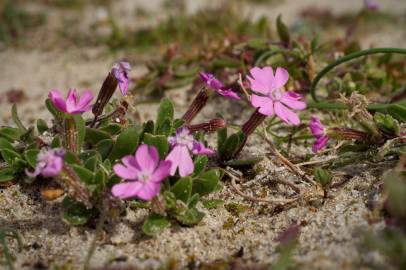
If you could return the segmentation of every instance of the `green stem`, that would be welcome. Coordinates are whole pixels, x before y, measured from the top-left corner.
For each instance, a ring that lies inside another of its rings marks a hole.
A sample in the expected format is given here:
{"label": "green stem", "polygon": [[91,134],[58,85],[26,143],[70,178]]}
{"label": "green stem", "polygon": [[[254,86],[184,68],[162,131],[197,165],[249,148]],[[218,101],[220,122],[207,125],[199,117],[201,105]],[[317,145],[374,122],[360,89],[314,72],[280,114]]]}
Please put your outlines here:
{"label": "green stem", "polygon": [[[328,65],[320,71],[314,79],[310,88],[310,93],[313,99],[316,103],[320,102],[316,95],[316,86],[323,76],[340,64],[347,62],[359,57],[366,56],[371,54],[384,53],[391,53],[406,54],[406,49],[398,48],[371,48],[373,49],[368,49],[349,54],[336,60]],[[331,109],[334,107],[327,107],[326,103],[324,103],[325,109]],[[375,106],[380,104],[370,104]],[[327,103],[330,104],[335,104],[333,103]],[[341,107],[337,109],[342,109]],[[337,104],[333,105],[336,106]]]}

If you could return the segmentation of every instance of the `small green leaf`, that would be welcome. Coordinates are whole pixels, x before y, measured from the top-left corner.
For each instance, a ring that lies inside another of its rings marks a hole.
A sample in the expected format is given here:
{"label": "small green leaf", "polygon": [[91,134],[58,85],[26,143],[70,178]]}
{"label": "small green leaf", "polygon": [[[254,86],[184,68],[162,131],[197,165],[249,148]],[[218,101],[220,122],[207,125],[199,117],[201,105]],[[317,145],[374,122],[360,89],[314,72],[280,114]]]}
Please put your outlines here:
{"label": "small green leaf", "polygon": [[285,45],[290,44],[290,40],[291,42],[289,31],[286,25],[283,23],[281,15],[278,15],[277,20],[277,31],[280,39]]}
{"label": "small green leaf", "polygon": [[1,170],[0,171],[0,183],[2,183],[10,181],[14,179],[15,178],[14,174],[14,170],[11,168],[5,168]]}
{"label": "small green leaf", "polygon": [[171,192],[175,195],[176,199],[183,201],[185,203],[187,203],[191,195],[192,189],[192,178],[190,177],[183,177],[185,178],[180,178],[171,189]]}
{"label": "small green leaf", "polygon": [[11,115],[12,113],[12,118],[14,122],[17,126],[22,132],[26,132],[27,130],[27,129],[22,123],[18,115],[16,104],[13,104],[12,106]]}
{"label": "small green leaf", "polygon": [[209,210],[212,209],[216,208],[220,205],[223,205],[224,204],[224,200],[218,199],[212,199],[210,200],[206,200],[202,202],[204,207]]}
{"label": "small green leaf", "polygon": [[24,132],[17,128],[7,127],[4,127],[0,128],[0,137],[2,137],[12,142],[19,140],[21,136]]}
{"label": "small green leaf", "polygon": [[7,149],[15,151],[14,147],[12,145],[7,139],[3,138],[0,137],[0,150]]}
{"label": "small green leaf", "polygon": [[95,209],[88,209],[81,203],[70,197],[65,197],[61,204],[62,212],[63,212],[62,217],[63,221],[70,225],[75,226],[83,225],[85,224],[91,219],[96,217],[97,213]]}
{"label": "small green leaf", "polygon": [[151,120],[148,121],[143,124],[143,133],[148,133],[153,134],[154,132],[154,122]]}
{"label": "small green leaf", "polygon": [[159,126],[156,131],[155,134],[164,135],[169,136],[172,131],[172,120],[168,118],[163,121],[162,125]]}
{"label": "small green leaf", "polygon": [[105,132],[106,132],[112,136],[117,135],[122,131],[122,126],[118,124],[112,123],[107,126],[100,129],[101,130]]}
{"label": "small green leaf", "polygon": [[109,158],[112,162],[126,155],[133,154],[135,150],[138,145],[140,134],[140,128],[138,127],[131,127],[126,129],[119,135],[110,155]]}
{"label": "small green leaf", "polygon": [[35,168],[37,163],[37,157],[40,151],[37,149],[32,149],[24,152],[24,155],[25,159],[31,167]]}
{"label": "small green leaf", "polygon": [[175,131],[183,125],[184,125],[185,121],[182,119],[175,119],[173,122],[173,128],[174,130],[172,131]]}
{"label": "small green leaf", "polygon": [[197,194],[192,195],[189,199],[187,203],[188,208],[194,208],[196,206],[200,199],[200,195],[196,193]]}
{"label": "small green leaf", "polygon": [[331,182],[333,177],[332,176],[329,171],[325,170],[321,168],[316,168],[314,172],[314,176],[316,181],[318,182],[323,186],[328,186]]}
{"label": "small green leaf", "polygon": [[11,165],[17,160],[22,159],[21,155],[18,153],[10,149],[5,148],[0,151],[1,155],[6,162],[10,165]]}
{"label": "small green leaf", "polygon": [[54,117],[60,123],[63,118],[63,113],[61,112],[55,107],[50,99],[46,99],[45,103],[46,107],[48,110]]}
{"label": "small green leaf", "polygon": [[388,113],[395,118],[400,121],[404,123],[406,122],[406,107],[401,105],[395,104],[391,104],[387,109]]}
{"label": "small green leaf", "polygon": [[208,160],[208,157],[205,155],[198,155],[200,156],[196,156],[194,162],[194,167],[195,167],[193,175],[196,176],[200,174],[205,168],[207,164]]}
{"label": "small green leaf", "polygon": [[162,135],[154,135],[147,133],[145,133],[144,136],[144,143],[148,144],[146,145],[154,146],[156,147],[159,153],[160,158],[163,159],[165,158],[168,152],[169,148],[168,140],[166,136]]}
{"label": "small green leaf", "polygon": [[85,138],[86,142],[92,145],[95,145],[99,143],[100,141],[110,139],[112,140],[112,137],[108,132],[93,128],[86,128],[86,136]]}
{"label": "small green leaf", "polygon": [[98,166],[99,162],[101,161],[101,157],[96,155],[94,155],[86,160],[85,164],[85,168],[93,172],[94,171],[95,171]]}
{"label": "small green leaf", "polygon": [[201,196],[207,195],[215,190],[219,182],[220,174],[219,170],[215,169],[212,169],[201,174],[197,177],[193,179],[193,185],[192,194],[198,193]]}
{"label": "small green leaf", "polygon": [[176,220],[183,225],[188,226],[192,226],[197,224],[203,219],[204,215],[205,214],[199,211],[195,208],[190,208],[192,209],[188,209],[185,213],[179,214],[175,216]]}
{"label": "small green leaf", "polygon": [[48,130],[49,128],[45,120],[42,119],[38,119],[36,124],[38,132],[40,133],[38,134],[41,134]]}
{"label": "small green leaf", "polygon": [[227,128],[222,128],[217,131],[217,146],[218,152],[220,155],[221,156],[223,155],[225,143],[227,139]]}
{"label": "small green leaf", "polygon": [[157,117],[155,128],[155,134],[159,134],[158,133],[157,131],[161,130],[163,126],[165,121],[167,122],[169,120],[167,120],[168,118],[171,123],[173,121],[174,113],[174,108],[172,103],[169,99],[165,98],[164,97],[161,101]]}
{"label": "small green leaf", "polygon": [[94,175],[92,171],[91,171],[86,168],[76,164],[73,164],[71,165],[74,170],[81,180],[83,182],[86,184],[92,184],[93,179]]}
{"label": "small green leaf", "polygon": [[107,158],[110,154],[112,150],[114,145],[114,141],[111,139],[106,139],[98,142],[95,148],[99,152],[103,159]]}
{"label": "small green leaf", "polygon": [[233,134],[229,137],[227,139],[222,150],[222,158],[227,160],[228,159],[234,155],[234,154],[238,149],[242,141],[240,141],[240,137],[241,137],[239,133],[234,133],[236,134]]}
{"label": "small green leaf", "polygon": [[170,191],[166,191],[163,193],[163,197],[165,201],[165,205],[166,209],[171,210],[175,209],[176,207],[176,198],[174,193]]}
{"label": "small green leaf", "polygon": [[394,119],[391,115],[387,114],[383,114],[377,111],[374,115],[374,120],[376,123],[379,129],[386,133],[393,134],[399,136],[400,132],[400,127],[398,121]]}
{"label": "small green leaf", "polygon": [[150,214],[144,222],[142,228],[143,232],[147,235],[150,236],[154,236],[160,233],[166,228],[170,226],[170,221],[165,217],[161,216],[157,214]]}
{"label": "small green leaf", "polygon": [[54,137],[54,138],[51,143],[51,147],[54,148],[58,148],[62,146],[61,138],[58,136]]}

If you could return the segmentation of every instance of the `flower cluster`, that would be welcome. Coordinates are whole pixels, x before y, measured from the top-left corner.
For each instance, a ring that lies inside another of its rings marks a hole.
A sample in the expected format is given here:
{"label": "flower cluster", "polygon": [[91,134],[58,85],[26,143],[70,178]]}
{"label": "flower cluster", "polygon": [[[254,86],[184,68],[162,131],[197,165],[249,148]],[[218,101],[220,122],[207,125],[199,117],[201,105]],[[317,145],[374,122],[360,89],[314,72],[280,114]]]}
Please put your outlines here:
{"label": "flower cluster", "polygon": [[26,171],[27,176],[34,178],[40,175],[44,177],[54,177],[58,175],[61,171],[63,167],[65,152],[65,150],[61,148],[51,149],[47,149],[43,148],[37,157],[37,161],[36,166],[34,172]]}

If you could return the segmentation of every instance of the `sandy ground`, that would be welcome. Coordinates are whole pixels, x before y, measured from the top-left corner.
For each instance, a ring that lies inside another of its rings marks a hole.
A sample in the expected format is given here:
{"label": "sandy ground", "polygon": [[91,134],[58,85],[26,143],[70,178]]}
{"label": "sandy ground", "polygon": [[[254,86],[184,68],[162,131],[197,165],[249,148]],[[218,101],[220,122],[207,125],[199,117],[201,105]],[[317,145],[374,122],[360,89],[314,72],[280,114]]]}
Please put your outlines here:
{"label": "sandy ground", "polygon": [[[179,260],[183,266],[190,261],[208,261],[230,258],[242,248],[244,252],[242,258],[249,262],[269,263],[275,261],[276,235],[294,222],[302,224],[299,245],[294,258],[300,269],[369,269],[371,263],[381,263],[382,259],[378,254],[361,252],[361,230],[379,228],[382,224],[368,225],[368,211],[366,204],[374,192],[379,174],[386,166],[382,164],[375,169],[360,165],[349,172],[349,181],[339,189],[332,191],[324,202],[318,201],[311,205],[301,204],[279,213],[271,206],[243,201],[226,182],[223,192],[212,196],[224,199],[227,203],[238,202],[248,206],[248,210],[235,217],[222,206],[206,212],[206,216],[201,224],[191,228],[175,226],[155,238],[142,237],[141,224],[147,214],[145,210],[128,211],[122,222],[111,223],[107,230],[107,236],[97,249],[92,261],[94,266],[114,264],[154,267],[172,258]],[[53,38],[46,39],[45,33],[38,33],[37,39],[33,39],[34,44],[43,38],[46,46],[35,48],[5,49],[0,52],[0,95],[12,89],[22,89],[28,97],[18,108],[24,122],[29,123],[38,116],[49,119],[42,102],[50,89],[57,88],[66,92],[69,87],[95,90],[99,88],[104,77],[114,61],[123,57],[128,58],[134,67],[130,76],[137,76],[145,70],[135,55],[106,54],[103,48],[63,48],[49,49]],[[24,237],[25,249],[17,258],[17,267],[29,269],[36,266],[81,265],[95,230],[87,228],[72,228],[61,222],[58,204],[43,201],[37,190],[18,185],[0,190],[0,224],[15,227]],[[319,7],[329,7],[337,13],[351,11],[361,6],[361,1],[347,0],[336,1],[286,0],[272,5],[242,6],[243,12],[254,17],[265,15],[273,20],[280,12],[288,24],[299,23],[297,13],[309,4],[315,4]],[[159,11],[161,1],[156,0],[142,1],[123,0],[116,3],[113,9],[118,16],[120,24],[131,25],[135,8],[141,7],[152,11],[157,16],[141,21],[140,25],[150,25],[165,17]],[[270,194],[282,188],[274,183],[275,179],[282,178],[295,181],[302,189],[308,186],[285,170],[276,171],[275,165],[264,161],[262,171],[255,178],[256,183],[250,191],[257,195],[265,189]],[[365,36],[363,40],[364,46],[406,46],[405,29],[381,29]],[[380,1],[383,9],[398,14],[406,14],[406,1]],[[9,123],[11,106],[4,96],[0,100],[0,125]],[[189,0],[186,9],[191,13],[206,5],[218,5],[217,1],[201,1]],[[58,26],[59,10],[50,12],[47,28],[52,29]],[[258,149],[259,141],[251,141],[246,153],[257,154],[268,149]],[[92,19],[93,9],[84,9],[84,23]],[[140,107],[143,117],[152,117],[144,107]],[[231,218],[235,225],[225,230],[224,226]],[[213,115],[209,108],[203,113],[203,117]],[[184,107],[180,107],[178,113],[183,112]],[[285,190],[285,194],[291,194],[291,190]]]}

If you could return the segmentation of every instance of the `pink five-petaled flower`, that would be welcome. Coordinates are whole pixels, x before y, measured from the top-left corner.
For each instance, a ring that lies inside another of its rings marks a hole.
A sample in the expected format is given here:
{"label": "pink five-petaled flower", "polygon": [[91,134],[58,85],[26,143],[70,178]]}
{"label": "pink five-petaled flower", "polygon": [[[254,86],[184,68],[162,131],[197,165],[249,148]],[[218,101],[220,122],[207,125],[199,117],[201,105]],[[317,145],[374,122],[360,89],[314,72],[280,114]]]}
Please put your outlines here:
{"label": "pink five-petaled flower", "polygon": [[86,90],[78,100],[76,89],[69,89],[66,101],[62,96],[59,90],[55,89],[51,90],[48,97],[59,111],[70,114],[80,114],[90,110],[92,107],[91,102],[94,96],[90,90]]}
{"label": "pink five-petaled flower", "polygon": [[161,161],[159,157],[157,149],[155,147],[142,144],[144,145],[139,146],[134,156],[129,155],[122,158],[122,164],[117,164],[113,167],[114,171],[118,176],[127,181],[126,182],[117,184],[112,187],[112,194],[116,197],[123,199],[133,198],[135,197],[144,200],[150,200],[160,192],[160,186],[162,181],[169,176],[170,169],[171,165],[171,161]]}
{"label": "pink five-petaled flower", "polygon": [[316,140],[312,147],[312,151],[315,153],[317,152],[326,146],[329,140],[329,138],[326,133],[325,131],[325,127],[317,116],[312,116],[311,119],[309,126],[312,134],[316,139]]}
{"label": "pink five-petaled flower", "polygon": [[200,78],[204,81],[206,85],[214,90],[219,94],[227,98],[232,99],[239,100],[240,98],[232,89],[228,88],[225,87],[223,83],[218,80],[214,75],[210,73],[200,72]]}
{"label": "pink five-petaled flower", "polygon": [[254,107],[259,108],[258,112],[264,115],[271,116],[275,114],[288,124],[296,125],[300,124],[300,120],[297,114],[290,109],[298,110],[302,110],[306,108],[306,103],[300,100],[302,96],[294,92],[283,92],[281,88],[285,85],[289,78],[288,72],[283,68],[278,67],[274,75],[272,67],[267,67],[261,68],[255,67],[250,70],[251,76],[246,76],[250,82],[251,89],[259,94],[253,94],[251,98],[251,103]]}
{"label": "pink five-petaled flower", "polygon": [[119,62],[114,65],[112,69],[113,74],[118,81],[119,83],[119,87],[122,94],[124,96],[126,95],[128,91],[129,83],[128,73],[131,69],[131,67],[129,63],[127,62]]}
{"label": "pink five-petaled flower", "polygon": [[194,169],[194,164],[190,153],[197,155],[210,155],[215,154],[213,150],[204,146],[204,144],[200,142],[195,140],[193,136],[187,128],[184,127],[177,130],[176,135],[168,138],[168,141],[172,148],[166,159],[167,160],[171,161],[172,165],[171,166],[170,173],[172,176],[175,175],[177,169],[179,168],[179,176],[183,177],[187,176],[193,173]]}
{"label": "pink five-petaled flower", "polygon": [[26,172],[27,176],[34,178],[41,174],[42,176],[47,177],[53,177],[58,175],[61,171],[63,167],[64,160],[65,150],[61,148],[54,149],[42,149],[37,157],[37,163],[34,172],[29,172],[27,169]]}

